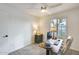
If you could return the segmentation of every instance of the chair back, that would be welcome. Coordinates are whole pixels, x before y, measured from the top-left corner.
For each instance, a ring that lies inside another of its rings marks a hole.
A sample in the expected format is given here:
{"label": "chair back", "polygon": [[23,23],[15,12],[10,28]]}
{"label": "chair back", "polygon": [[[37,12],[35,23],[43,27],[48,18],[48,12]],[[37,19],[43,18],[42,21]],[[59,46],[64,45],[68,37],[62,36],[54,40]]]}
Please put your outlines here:
{"label": "chair back", "polygon": [[73,41],[72,37],[71,39],[67,39],[64,43],[61,50],[61,53],[64,54],[68,51]]}

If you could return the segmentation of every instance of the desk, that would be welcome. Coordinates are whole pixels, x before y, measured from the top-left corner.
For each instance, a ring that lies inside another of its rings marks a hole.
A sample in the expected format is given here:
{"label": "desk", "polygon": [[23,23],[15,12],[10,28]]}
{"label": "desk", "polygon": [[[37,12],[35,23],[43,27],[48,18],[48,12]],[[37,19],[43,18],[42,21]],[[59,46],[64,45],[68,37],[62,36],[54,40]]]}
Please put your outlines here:
{"label": "desk", "polygon": [[54,52],[57,53],[58,53],[63,43],[63,40],[62,39],[58,39],[56,40],[60,40],[58,44],[59,45],[54,45],[54,44],[50,46],[52,47]]}
{"label": "desk", "polygon": [[50,55],[51,52],[52,54],[52,48],[50,47],[51,48],[46,48],[46,55]]}
{"label": "desk", "polygon": [[51,47],[49,48],[45,48],[46,50],[46,55],[56,55],[55,51],[54,53]]}
{"label": "desk", "polygon": [[[49,40],[50,47],[46,47],[46,54],[48,55],[50,50],[52,54],[52,51],[56,54],[58,53],[63,43],[63,40],[62,39],[57,39],[57,40],[55,40],[55,43],[54,40],[51,42],[52,44],[51,45]],[[58,44],[56,45],[56,42],[58,41]],[[52,50],[52,51],[51,51]]]}

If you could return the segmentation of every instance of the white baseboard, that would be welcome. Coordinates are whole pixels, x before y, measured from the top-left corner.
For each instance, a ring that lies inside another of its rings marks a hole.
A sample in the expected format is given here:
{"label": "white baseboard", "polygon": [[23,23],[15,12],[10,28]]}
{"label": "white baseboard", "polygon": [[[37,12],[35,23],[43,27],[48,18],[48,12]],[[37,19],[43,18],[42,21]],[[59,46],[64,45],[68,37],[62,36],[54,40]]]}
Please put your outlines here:
{"label": "white baseboard", "polygon": [[79,50],[71,47],[70,49],[77,51],[79,51]]}
{"label": "white baseboard", "polygon": [[8,55],[8,52],[0,52],[0,55]]}
{"label": "white baseboard", "polygon": [[21,46],[12,50],[7,53],[8,54],[12,52],[22,48],[26,46],[31,44],[31,42],[27,42],[24,46]]}
{"label": "white baseboard", "polygon": [[22,48],[31,44],[31,42],[27,42],[26,44],[18,47],[14,49],[12,49],[6,52],[0,52],[0,55],[7,55],[12,52]]}

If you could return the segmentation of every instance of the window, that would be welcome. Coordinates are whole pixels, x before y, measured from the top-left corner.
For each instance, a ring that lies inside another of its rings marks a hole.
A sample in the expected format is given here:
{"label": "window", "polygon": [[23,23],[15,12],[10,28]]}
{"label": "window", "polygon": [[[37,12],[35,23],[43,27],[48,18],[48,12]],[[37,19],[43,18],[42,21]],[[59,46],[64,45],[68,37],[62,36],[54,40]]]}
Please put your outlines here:
{"label": "window", "polygon": [[51,19],[51,23],[49,24],[54,24],[50,26],[50,29],[53,25],[57,30],[55,33],[58,39],[59,38],[62,39],[60,38],[65,39],[67,36],[67,21],[66,23],[67,20],[66,19],[68,18],[65,17],[61,18],[53,18]]}

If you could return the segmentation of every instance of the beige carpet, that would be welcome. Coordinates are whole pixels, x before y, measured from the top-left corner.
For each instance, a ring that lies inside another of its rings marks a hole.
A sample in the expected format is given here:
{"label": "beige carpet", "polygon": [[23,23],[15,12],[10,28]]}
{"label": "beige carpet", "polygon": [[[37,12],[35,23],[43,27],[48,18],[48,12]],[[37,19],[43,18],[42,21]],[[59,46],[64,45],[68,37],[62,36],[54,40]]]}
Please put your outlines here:
{"label": "beige carpet", "polygon": [[[32,45],[26,46],[25,47],[17,50],[10,53],[8,54],[11,55],[46,55],[46,49],[41,48],[36,44]],[[79,55],[79,52],[77,51],[75,51],[70,49],[64,54],[67,55]]]}

